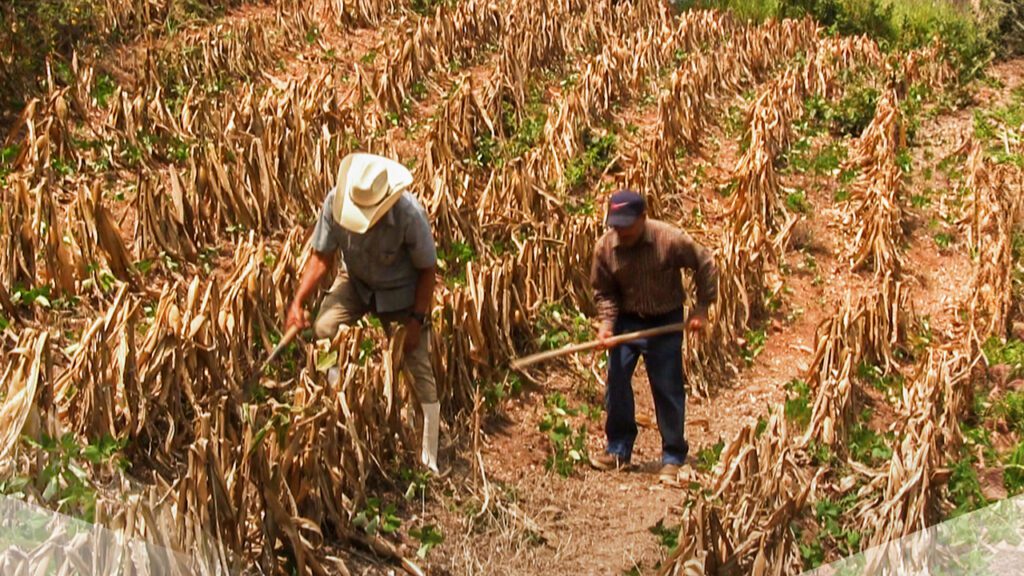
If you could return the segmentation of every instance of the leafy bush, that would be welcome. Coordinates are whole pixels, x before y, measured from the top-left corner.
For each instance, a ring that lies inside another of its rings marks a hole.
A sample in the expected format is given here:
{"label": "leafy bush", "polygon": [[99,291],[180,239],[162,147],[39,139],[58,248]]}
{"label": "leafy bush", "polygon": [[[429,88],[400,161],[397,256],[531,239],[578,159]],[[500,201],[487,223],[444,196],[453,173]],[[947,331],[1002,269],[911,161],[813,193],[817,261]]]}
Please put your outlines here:
{"label": "leafy bush", "polygon": [[993,47],[1001,35],[1016,33],[1024,46],[1024,29],[1017,30],[1015,15],[1024,13],[1019,0],[994,0],[1002,6],[994,15],[1001,21],[998,27],[983,28],[968,8],[949,0],[769,0],[761,2],[753,0],[683,0],[676,3],[679,8],[706,7],[732,10],[738,17],[758,22],[771,18],[812,16],[834,34],[849,35],[867,35],[877,40],[884,49],[911,49],[925,45],[935,37],[942,38],[947,55],[958,71],[961,81],[967,81],[977,76],[990,57]]}
{"label": "leafy bush", "polygon": [[565,478],[571,475],[575,465],[583,461],[587,457],[586,440],[586,426],[581,424],[577,430],[573,428],[570,418],[578,414],[580,410],[569,407],[568,402],[562,394],[556,392],[547,397],[545,401],[548,411],[543,417],[539,425],[539,431],[547,432],[553,451],[546,461],[546,465],[549,470],[553,470]]}
{"label": "leafy bush", "polygon": [[1020,494],[1024,489],[1024,442],[1020,442],[1007,459],[1003,477],[1004,482],[1004,486],[1011,497]]}
{"label": "leafy bush", "polygon": [[9,0],[0,6],[0,57],[4,61],[0,65],[0,105],[5,109],[20,107],[24,102],[26,94],[34,90],[37,79],[43,75],[48,57],[55,55],[61,60],[67,61],[73,51],[79,50],[84,44],[95,41],[99,33],[103,7],[99,0]]}
{"label": "leafy bush", "polygon": [[1006,364],[1012,368],[1012,377],[1020,376],[1024,371],[1024,342],[1016,339],[1010,339],[1005,344],[995,337],[991,337],[984,344],[982,348],[986,361],[988,365]]}
{"label": "leafy bush", "polygon": [[785,417],[791,422],[797,425],[802,429],[808,427],[812,413],[812,409],[810,397],[810,389],[806,382],[795,378],[786,384],[787,398],[785,402],[784,411]]}
{"label": "leafy bush", "polygon": [[604,170],[611,161],[615,151],[616,139],[615,134],[609,133],[601,136],[588,131],[584,135],[584,151],[571,159],[566,167],[564,175],[567,187],[571,189],[587,182],[594,173]]}
{"label": "leafy bush", "polygon": [[591,334],[591,328],[586,316],[579,311],[567,309],[558,302],[542,304],[536,323],[536,332],[541,335],[536,339],[541,349],[546,350],[552,350],[560,348],[573,342],[585,342]]}

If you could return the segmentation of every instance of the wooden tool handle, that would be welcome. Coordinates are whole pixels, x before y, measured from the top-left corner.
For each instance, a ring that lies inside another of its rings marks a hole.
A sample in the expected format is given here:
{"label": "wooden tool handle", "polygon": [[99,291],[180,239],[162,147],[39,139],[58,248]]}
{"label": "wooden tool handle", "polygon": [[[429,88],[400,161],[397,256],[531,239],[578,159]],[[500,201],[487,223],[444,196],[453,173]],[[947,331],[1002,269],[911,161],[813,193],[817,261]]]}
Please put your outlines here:
{"label": "wooden tool handle", "polygon": [[[542,352],[518,359],[511,363],[511,367],[516,370],[543,361],[567,355],[591,350],[601,345],[600,339],[567,346],[560,349]],[[686,331],[686,321],[618,335],[608,338],[605,342],[609,348],[621,344],[638,339],[663,335],[669,333]]]}
{"label": "wooden tool handle", "polygon": [[296,326],[291,326],[285,333],[276,347],[272,350],[270,354],[260,367],[259,373],[262,374],[269,365],[291,342],[298,335],[300,328]]}

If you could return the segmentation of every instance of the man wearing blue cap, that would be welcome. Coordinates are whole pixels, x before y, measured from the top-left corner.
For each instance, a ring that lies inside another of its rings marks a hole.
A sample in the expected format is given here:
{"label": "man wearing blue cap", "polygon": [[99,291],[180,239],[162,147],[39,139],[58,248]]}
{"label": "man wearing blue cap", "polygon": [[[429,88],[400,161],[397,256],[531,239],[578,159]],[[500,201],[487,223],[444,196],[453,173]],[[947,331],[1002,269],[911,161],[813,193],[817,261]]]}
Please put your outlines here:
{"label": "man wearing blue cap", "polygon": [[[685,232],[665,222],[647,218],[644,199],[636,192],[621,189],[609,199],[607,224],[611,229],[597,241],[590,277],[601,322],[597,339],[605,341],[613,335],[682,322],[685,295],[680,270],[688,269],[694,272],[698,300],[689,313],[686,329],[698,334],[706,324],[708,308],[717,298],[717,272],[710,252],[698,244]],[[652,390],[658,424],[662,439],[662,466],[658,477],[664,482],[674,481],[689,452],[684,431],[685,407],[685,378],[682,362],[683,333],[669,334],[630,342],[610,348],[605,398],[607,447],[605,453],[591,459],[592,466],[603,471],[629,465],[637,432],[631,379],[639,358],[643,355]]]}

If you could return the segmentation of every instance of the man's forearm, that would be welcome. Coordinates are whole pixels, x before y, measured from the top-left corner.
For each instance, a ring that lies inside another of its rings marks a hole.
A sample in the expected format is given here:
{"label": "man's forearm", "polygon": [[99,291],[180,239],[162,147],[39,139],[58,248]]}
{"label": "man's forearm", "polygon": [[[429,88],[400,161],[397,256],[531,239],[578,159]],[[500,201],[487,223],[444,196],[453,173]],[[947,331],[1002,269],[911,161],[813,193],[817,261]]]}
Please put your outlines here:
{"label": "man's forearm", "polygon": [[303,270],[299,285],[291,306],[303,306],[306,301],[316,290],[319,284],[330,267],[330,261],[331,255],[313,251]]}
{"label": "man's forearm", "polygon": [[605,296],[597,295],[596,302],[598,310],[598,316],[602,326],[613,329],[619,313],[619,304],[613,299]]}
{"label": "man's forearm", "polygon": [[413,313],[420,314],[429,315],[433,300],[434,291],[436,282],[436,269],[432,267],[419,270],[416,287],[415,300],[413,307]]}

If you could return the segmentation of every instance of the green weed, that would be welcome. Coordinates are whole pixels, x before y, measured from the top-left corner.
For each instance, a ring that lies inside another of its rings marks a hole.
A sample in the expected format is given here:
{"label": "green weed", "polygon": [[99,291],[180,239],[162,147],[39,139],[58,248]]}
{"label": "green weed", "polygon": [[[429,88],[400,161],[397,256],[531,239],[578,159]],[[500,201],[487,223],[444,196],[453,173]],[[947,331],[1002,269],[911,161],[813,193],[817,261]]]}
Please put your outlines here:
{"label": "green weed", "polygon": [[982,348],[986,361],[989,366],[1004,364],[1010,366],[1012,370],[1011,377],[1017,377],[1024,374],[1024,342],[1013,338],[1008,340],[1004,343],[994,336],[988,339],[984,344]]}
{"label": "green weed", "polygon": [[476,261],[477,255],[472,246],[466,242],[455,240],[449,246],[438,249],[438,266],[447,282],[453,285],[464,285],[466,281],[466,268],[468,263]]}
{"label": "green weed", "polygon": [[808,214],[811,210],[811,206],[807,199],[805,191],[801,189],[797,189],[787,195],[785,203],[787,207],[790,211],[802,214]]}
{"label": "green weed", "polygon": [[699,470],[706,472],[711,471],[720,459],[721,453],[724,448],[724,442],[721,440],[714,444],[701,449],[697,454],[695,467]]}
{"label": "green weed", "polygon": [[660,519],[655,525],[648,528],[648,531],[656,536],[660,545],[668,550],[669,555],[673,552],[678,545],[678,539],[680,530],[679,526],[670,528],[664,523],[664,519]]}
{"label": "green weed", "polygon": [[592,330],[586,316],[578,311],[569,309],[556,302],[542,305],[537,318],[536,330],[539,335],[538,342],[541,349],[546,350],[558,349],[573,342],[585,342],[589,337]]}
{"label": "green weed", "polygon": [[584,135],[584,149],[582,153],[570,159],[565,169],[564,179],[567,187],[573,189],[585,183],[596,173],[604,170],[611,161],[615,151],[616,143],[616,136],[612,132],[601,136],[588,131]]}
{"label": "green weed", "polygon": [[416,538],[420,543],[417,553],[417,557],[424,559],[433,547],[443,543],[444,537],[436,525],[432,524],[427,524],[418,529],[414,528],[409,531],[410,536]]}
{"label": "green weed", "polygon": [[367,534],[373,536],[379,533],[391,534],[397,531],[401,526],[402,521],[397,515],[397,507],[392,503],[386,503],[376,497],[369,497],[364,509],[358,512],[352,521],[352,525],[362,530]]}
{"label": "green weed", "polygon": [[586,437],[586,426],[582,425],[577,429],[573,428],[570,418],[578,414],[580,410],[569,407],[568,402],[562,394],[554,392],[545,399],[547,410],[539,424],[540,431],[548,434],[552,450],[546,461],[547,469],[556,471],[560,476],[567,477],[571,475],[576,464],[583,462],[587,458]]}
{"label": "green weed", "polygon": [[801,429],[805,429],[809,424],[812,413],[812,408],[810,396],[810,389],[807,383],[798,379],[793,379],[786,384],[787,397],[784,407],[784,414],[786,419],[795,424]]}
{"label": "green weed", "polygon": [[767,340],[767,331],[763,328],[749,331],[746,332],[740,354],[747,364],[751,365],[756,357],[763,351]]}

